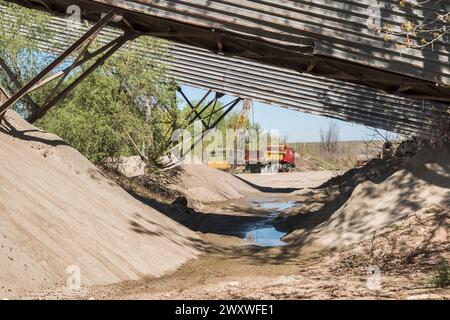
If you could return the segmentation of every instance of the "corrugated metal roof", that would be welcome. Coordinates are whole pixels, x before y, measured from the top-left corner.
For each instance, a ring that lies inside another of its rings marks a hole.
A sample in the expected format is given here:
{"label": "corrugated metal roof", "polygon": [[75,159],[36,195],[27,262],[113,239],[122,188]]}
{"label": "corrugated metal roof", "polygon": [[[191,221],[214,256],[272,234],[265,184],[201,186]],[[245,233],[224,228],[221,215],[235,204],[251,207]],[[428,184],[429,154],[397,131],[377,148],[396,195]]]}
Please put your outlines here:
{"label": "corrugated metal roof", "polygon": [[[141,54],[153,62],[155,58],[170,66],[169,75],[184,84],[254,100],[300,111],[402,133],[417,132],[428,129],[442,118],[450,118],[449,107],[441,104],[407,99],[355,84],[309,75],[240,58],[214,54],[207,50],[183,44],[171,44],[169,48],[169,55],[160,56],[157,49],[147,48]],[[43,49],[59,53],[79,37],[83,30],[68,29],[65,18],[53,17],[48,27],[55,31],[55,39],[43,38],[39,40]],[[106,28],[100,34],[99,40],[105,43],[120,35],[121,31],[111,28]],[[7,16],[0,6],[5,22],[15,17]]]}
{"label": "corrugated metal roof", "polygon": [[[210,89],[229,94],[305,112],[316,114],[393,131],[402,132],[417,132],[428,126],[441,117],[445,117],[446,113],[433,111],[433,104],[425,101],[414,101],[394,96],[371,88],[309,75],[300,75],[290,70],[278,68],[236,58],[214,55],[207,51],[183,45],[176,45],[172,50],[173,59],[171,63],[170,73],[182,83]],[[435,110],[445,110],[449,108],[435,103]]]}
{"label": "corrugated metal roof", "polygon": [[[135,1],[113,0],[74,0],[69,4],[79,4],[85,18],[96,20],[100,13],[115,7],[125,18],[118,25],[123,28],[129,27],[163,37],[228,55],[238,56],[297,71],[306,71],[313,74],[370,86],[392,92],[400,92],[406,95],[450,102],[450,87],[436,87],[435,82],[450,84],[450,35],[435,43],[432,49],[401,49],[394,43],[387,42],[382,35],[367,27],[367,20],[373,15],[372,7],[376,2],[372,0],[240,0],[147,0]],[[439,13],[450,11],[450,0],[425,1],[416,4],[414,8],[400,8],[398,0],[380,0],[382,23],[397,28],[407,19],[417,22],[435,11]],[[15,0],[14,2],[27,6],[42,8],[44,2],[46,10],[62,13],[66,11],[67,1],[57,0]]]}

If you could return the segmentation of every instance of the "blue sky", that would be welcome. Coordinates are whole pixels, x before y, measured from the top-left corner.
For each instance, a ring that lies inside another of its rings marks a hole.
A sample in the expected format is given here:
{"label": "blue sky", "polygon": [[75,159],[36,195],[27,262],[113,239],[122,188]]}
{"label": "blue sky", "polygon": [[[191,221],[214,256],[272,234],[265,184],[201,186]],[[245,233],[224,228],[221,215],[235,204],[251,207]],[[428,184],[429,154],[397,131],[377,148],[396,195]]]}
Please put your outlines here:
{"label": "blue sky", "polygon": [[[320,141],[320,129],[326,129],[330,122],[334,122],[338,125],[340,133],[340,140],[344,141],[355,140],[363,140],[373,133],[371,129],[365,126],[354,124],[325,117],[317,116],[283,108],[276,106],[254,102],[254,120],[267,130],[275,129],[279,130],[281,137],[287,136],[289,142],[315,142]],[[190,100],[200,100],[207,91],[186,86],[181,87]],[[232,98],[228,96],[223,98],[223,101],[230,101]],[[250,113],[250,121],[252,121],[252,113]],[[179,98],[182,101],[181,95]]]}

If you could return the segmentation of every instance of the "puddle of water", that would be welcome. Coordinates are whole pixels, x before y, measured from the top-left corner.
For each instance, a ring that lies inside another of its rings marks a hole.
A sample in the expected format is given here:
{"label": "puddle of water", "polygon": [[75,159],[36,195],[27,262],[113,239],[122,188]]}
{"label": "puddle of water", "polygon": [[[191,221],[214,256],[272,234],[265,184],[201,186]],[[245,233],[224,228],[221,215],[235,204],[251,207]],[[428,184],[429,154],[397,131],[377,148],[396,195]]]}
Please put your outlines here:
{"label": "puddle of water", "polygon": [[280,239],[287,233],[277,231],[274,227],[269,227],[267,228],[261,228],[247,232],[246,235],[245,240],[250,243],[253,244],[266,247],[271,246],[283,246],[287,244]]}
{"label": "puddle of water", "polygon": [[270,209],[274,210],[266,219],[248,227],[245,234],[245,241],[255,245],[267,247],[272,246],[283,246],[287,244],[280,239],[287,233],[283,232],[277,231],[274,226],[275,220],[278,216],[280,212],[287,209],[292,207],[295,203],[293,201],[279,202],[264,202],[255,200],[251,202],[257,205],[261,208],[266,209]]}

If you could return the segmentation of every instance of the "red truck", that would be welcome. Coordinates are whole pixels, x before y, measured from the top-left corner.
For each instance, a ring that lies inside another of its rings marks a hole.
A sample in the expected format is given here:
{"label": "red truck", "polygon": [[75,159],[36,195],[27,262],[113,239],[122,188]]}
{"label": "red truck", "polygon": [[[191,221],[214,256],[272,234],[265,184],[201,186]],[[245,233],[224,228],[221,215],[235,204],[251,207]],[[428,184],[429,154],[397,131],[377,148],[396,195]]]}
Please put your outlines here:
{"label": "red truck", "polygon": [[245,156],[245,163],[246,161],[245,171],[249,171],[253,173],[258,173],[264,170],[270,172],[287,172],[295,168],[295,158],[293,149],[285,145],[281,145],[277,146],[268,146],[265,151],[262,157],[261,152],[255,151],[249,152],[247,149]]}

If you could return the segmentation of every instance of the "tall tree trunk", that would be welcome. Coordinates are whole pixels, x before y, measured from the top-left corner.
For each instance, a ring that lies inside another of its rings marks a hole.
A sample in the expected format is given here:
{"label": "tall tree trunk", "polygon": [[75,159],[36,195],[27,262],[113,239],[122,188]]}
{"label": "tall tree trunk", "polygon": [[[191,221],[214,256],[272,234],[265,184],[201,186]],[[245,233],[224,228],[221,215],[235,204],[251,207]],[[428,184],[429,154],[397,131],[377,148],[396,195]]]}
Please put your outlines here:
{"label": "tall tree trunk", "polygon": [[151,147],[153,144],[153,140],[152,127],[152,120],[153,120],[152,116],[152,112],[153,106],[149,98],[146,101],[146,118],[147,122],[151,128],[150,133],[147,139],[148,146],[149,150],[148,150],[149,152]]}

